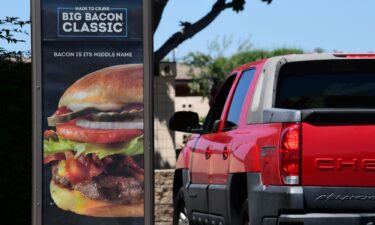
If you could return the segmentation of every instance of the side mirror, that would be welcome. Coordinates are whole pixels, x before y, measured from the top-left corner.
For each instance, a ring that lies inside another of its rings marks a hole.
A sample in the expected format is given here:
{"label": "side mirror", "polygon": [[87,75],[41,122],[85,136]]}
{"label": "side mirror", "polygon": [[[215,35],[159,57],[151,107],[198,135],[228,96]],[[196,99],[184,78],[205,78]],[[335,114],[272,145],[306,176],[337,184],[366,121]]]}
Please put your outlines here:
{"label": "side mirror", "polygon": [[214,121],[212,130],[213,132],[217,132],[219,129],[219,127],[221,120],[218,120]]}
{"label": "side mirror", "polygon": [[201,133],[199,122],[199,117],[197,113],[188,111],[179,111],[172,114],[169,121],[169,129],[173,130],[174,131],[178,131],[192,133]]}

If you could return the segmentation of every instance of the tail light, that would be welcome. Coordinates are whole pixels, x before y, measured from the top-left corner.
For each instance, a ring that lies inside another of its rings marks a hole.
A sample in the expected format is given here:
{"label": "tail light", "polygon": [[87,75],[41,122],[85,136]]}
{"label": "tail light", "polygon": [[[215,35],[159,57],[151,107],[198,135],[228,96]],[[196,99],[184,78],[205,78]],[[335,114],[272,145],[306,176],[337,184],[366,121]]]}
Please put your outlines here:
{"label": "tail light", "polygon": [[280,167],[281,175],[284,184],[289,185],[298,185],[300,181],[300,153],[301,155],[300,148],[300,125],[295,123],[289,123],[287,124],[283,124],[283,129],[281,134],[280,153]]}

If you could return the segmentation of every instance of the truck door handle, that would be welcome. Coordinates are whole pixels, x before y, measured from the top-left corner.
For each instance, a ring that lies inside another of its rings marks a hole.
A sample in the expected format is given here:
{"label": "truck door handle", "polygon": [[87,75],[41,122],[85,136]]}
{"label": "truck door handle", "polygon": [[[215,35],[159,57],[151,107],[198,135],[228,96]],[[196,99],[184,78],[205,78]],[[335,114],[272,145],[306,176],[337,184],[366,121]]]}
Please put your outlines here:
{"label": "truck door handle", "polygon": [[230,151],[226,146],[223,151],[223,158],[224,160],[228,159],[230,152]]}
{"label": "truck door handle", "polygon": [[207,147],[206,151],[205,152],[205,157],[207,161],[211,156],[212,152],[212,151],[210,147]]}

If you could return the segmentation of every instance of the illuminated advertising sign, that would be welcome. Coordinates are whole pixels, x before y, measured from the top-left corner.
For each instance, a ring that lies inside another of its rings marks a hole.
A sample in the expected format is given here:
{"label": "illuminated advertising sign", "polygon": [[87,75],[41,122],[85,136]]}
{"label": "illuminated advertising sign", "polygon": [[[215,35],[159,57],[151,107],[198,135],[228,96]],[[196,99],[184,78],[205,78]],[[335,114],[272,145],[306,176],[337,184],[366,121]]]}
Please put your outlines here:
{"label": "illuminated advertising sign", "polygon": [[149,17],[145,13],[149,8],[140,0],[34,0],[33,5],[33,42],[34,108],[34,224],[57,225],[133,224],[138,225],[148,224],[150,220],[145,216],[151,209],[150,191],[151,177],[150,168],[152,127],[150,123],[151,91],[150,63],[151,39],[148,31]]}

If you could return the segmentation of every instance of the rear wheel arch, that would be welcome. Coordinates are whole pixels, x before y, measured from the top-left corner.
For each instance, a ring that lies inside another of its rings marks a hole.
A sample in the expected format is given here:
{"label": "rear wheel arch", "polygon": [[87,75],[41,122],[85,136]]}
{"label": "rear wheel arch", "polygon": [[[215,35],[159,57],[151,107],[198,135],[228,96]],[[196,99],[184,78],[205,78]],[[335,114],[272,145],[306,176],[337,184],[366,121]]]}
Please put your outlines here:
{"label": "rear wheel arch", "polygon": [[228,209],[232,224],[240,224],[240,221],[241,209],[244,203],[247,199],[248,198],[247,187],[247,174],[245,173],[235,173],[230,175],[229,184],[229,197],[230,201],[229,204],[230,204]]}
{"label": "rear wheel arch", "polygon": [[181,225],[181,224],[185,225],[189,225],[190,223],[187,214],[187,212],[184,198],[183,189],[182,187],[177,193],[174,200],[173,207],[173,225]]}
{"label": "rear wheel arch", "polygon": [[173,186],[173,199],[175,199],[178,193],[183,186],[183,180],[182,173],[182,169],[176,169],[174,173]]}
{"label": "rear wheel arch", "polygon": [[248,199],[246,199],[242,205],[240,215],[240,220],[239,224],[242,225],[248,225],[250,221],[249,220],[249,212],[248,203]]}

